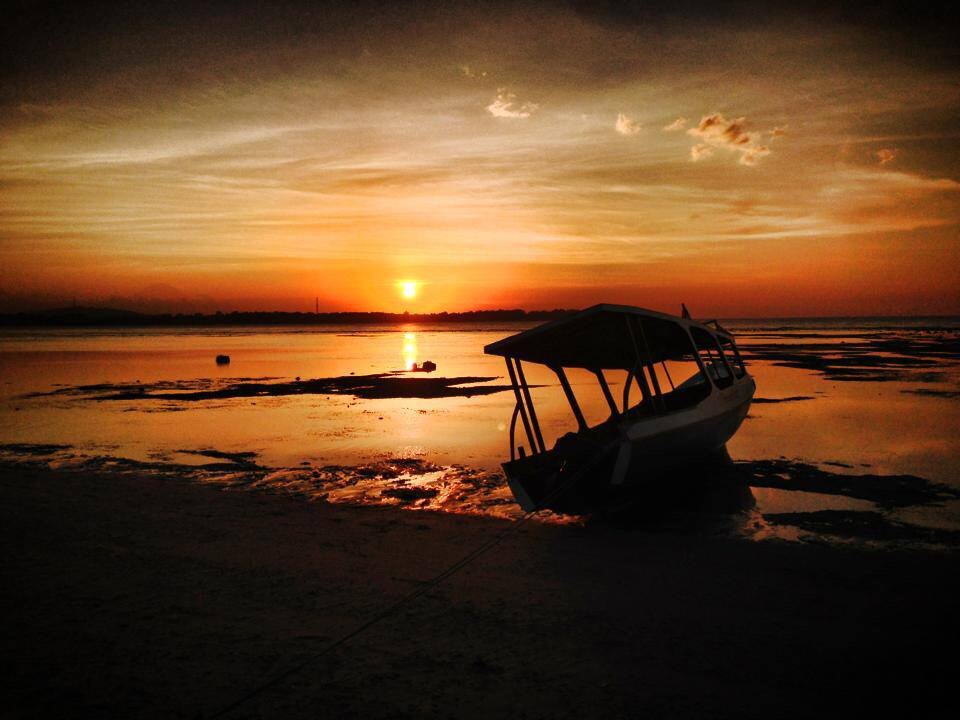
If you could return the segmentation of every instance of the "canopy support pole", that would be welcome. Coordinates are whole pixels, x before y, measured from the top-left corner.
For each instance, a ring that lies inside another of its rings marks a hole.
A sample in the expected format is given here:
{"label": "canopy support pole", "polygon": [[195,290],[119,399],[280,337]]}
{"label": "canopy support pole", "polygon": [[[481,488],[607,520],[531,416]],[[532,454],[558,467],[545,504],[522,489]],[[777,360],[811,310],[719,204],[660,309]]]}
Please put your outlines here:
{"label": "canopy support pole", "polygon": [[660,402],[661,410],[665,410],[665,403],[663,399],[661,390],[653,362],[652,354],[648,343],[643,325],[643,319],[638,317],[637,323],[647,356],[647,365],[653,386],[656,398]]}
{"label": "canopy support pole", "polygon": [[622,405],[622,412],[626,413],[629,407],[630,387],[634,380],[633,375],[633,370],[628,370],[623,390]]}
{"label": "canopy support pole", "polygon": [[533,435],[521,392],[513,366],[511,357],[505,358],[510,379],[515,394],[517,406],[525,429],[529,445],[532,451],[536,452],[537,447],[535,439]]}
{"label": "canopy support pole", "polygon": [[575,396],[574,395],[568,380],[562,367],[557,366],[550,368],[556,373],[576,419],[580,431],[584,431],[588,429],[587,424]]}
{"label": "canopy support pole", "polygon": [[656,409],[656,403],[653,397],[646,379],[646,374],[644,371],[644,364],[641,357],[639,347],[630,317],[624,316],[625,321],[635,354],[636,364],[633,372],[637,383],[640,387],[644,400],[650,399],[655,411]]}
{"label": "canopy support pole", "polygon": [[606,401],[607,402],[611,412],[611,417],[615,417],[618,413],[618,409],[607,382],[604,377],[602,369],[598,369],[594,371]]}
{"label": "canopy support pole", "polygon": [[672,390],[676,390],[674,383],[664,360],[662,360],[661,363]]}
{"label": "canopy support pole", "polygon": [[539,424],[536,412],[525,376],[522,368],[522,364],[519,358],[515,358],[516,368],[519,381],[528,409],[530,422],[534,431],[537,442],[537,446],[539,452],[546,452],[545,445]]}

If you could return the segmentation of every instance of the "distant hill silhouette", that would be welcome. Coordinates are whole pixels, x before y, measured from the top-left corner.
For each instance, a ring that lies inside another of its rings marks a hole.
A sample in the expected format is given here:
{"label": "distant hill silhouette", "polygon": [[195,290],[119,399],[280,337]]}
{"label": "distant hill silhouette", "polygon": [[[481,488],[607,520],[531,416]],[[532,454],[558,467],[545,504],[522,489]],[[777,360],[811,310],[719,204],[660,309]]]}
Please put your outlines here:
{"label": "distant hill silhouette", "polygon": [[431,313],[344,312],[320,313],[288,312],[237,312],[205,314],[149,314],[120,309],[80,307],[70,307],[29,312],[0,314],[0,326],[13,327],[69,327],[220,326],[245,325],[341,325],[380,324],[387,325],[411,323],[429,324],[446,323],[536,320],[540,321],[558,318],[577,312],[571,309],[537,310],[506,309]]}

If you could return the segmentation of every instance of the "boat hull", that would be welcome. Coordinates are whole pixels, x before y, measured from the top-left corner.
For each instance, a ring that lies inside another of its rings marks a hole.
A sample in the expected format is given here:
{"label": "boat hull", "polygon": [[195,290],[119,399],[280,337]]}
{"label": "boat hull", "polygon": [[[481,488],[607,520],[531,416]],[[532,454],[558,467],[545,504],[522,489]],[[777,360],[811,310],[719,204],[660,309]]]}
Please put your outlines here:
{"label": "boat hull", "polygon": [[549,451],[502,464],[512,493],[524,510],[550,509],[560,512],[581,512],[596,504],[609,502],[611,498],[642,488],[653,478],[662,478],[665,471],[699,462],[723,449],[727,441],[736,433],[748,412],[755,388],[752,378],[747,377],[724,390],[716,390],[695,408],[633,420],[624,417],[613,427],[593,430],[591,435],[574,436]]}

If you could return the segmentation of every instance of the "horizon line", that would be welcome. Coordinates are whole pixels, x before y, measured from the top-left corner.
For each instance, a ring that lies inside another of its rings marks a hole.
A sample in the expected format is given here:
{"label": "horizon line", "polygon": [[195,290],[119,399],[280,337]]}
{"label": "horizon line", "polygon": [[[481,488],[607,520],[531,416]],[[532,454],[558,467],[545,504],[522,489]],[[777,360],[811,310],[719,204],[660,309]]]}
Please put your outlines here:
{"label": "horizon line", "polygon": [[[222,318],[226,316],[254,316],[261,315],[301,317],[305,319],[311,318],[366,315],[386,316],[401,319],[405,317],[427,318],[472,315],[520,314],[527,315],[541,315],[579,312],[588,308],[504,308],[459,310],[455,311],[441,310],[428,312],[372,310],[330,310],[320,311],[288,310],[221,310],[202,312],[184,312],[180,311],[146,312],[119,307],[79,305],[6,312],[0,312],[0,318],[9,319],[46,316],[50,319],[60,316],[68,317],[72,313],[116,313],[129,318],[137,317],[146,319],[175,318]],[[907,313],[901,314],[853,315],[794,315],[716,316],[727,321],[768,320],[822,320],[855,319],[869,320],[925,318],[949,319],[954,318],[960,319],[960,313],[944,313],[922,314]]]}

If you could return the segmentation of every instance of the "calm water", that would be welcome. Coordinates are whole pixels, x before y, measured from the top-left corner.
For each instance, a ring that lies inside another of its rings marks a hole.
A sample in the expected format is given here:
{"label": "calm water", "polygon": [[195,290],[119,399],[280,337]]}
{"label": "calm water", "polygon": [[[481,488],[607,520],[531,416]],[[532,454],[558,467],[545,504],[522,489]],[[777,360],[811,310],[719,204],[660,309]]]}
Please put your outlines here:
{"label": "calm water", "polygon": [[[187,387],[217,387],[254,378],[290,380],[397,371],[428,359],[438,364],[434,377],[482,376],[504,383],[503,359],[483,355],[482,346],[526,326],[502,324],[447,326],[196,329],[8,330],[0,334],[0,444],[65,444],[52,460],[64,465],[97,456],[193,464],[210,463],[210,458],[180,451],[255,452],[258,464],[277,470],[276,483],[285,483],[283,469],[353,466],[399,458],[425,461],[433,474],[404,473],[406,484],[430,484],[451,465],[477,472],[495,471],[508,452],[507,428],[514,401],[512,393],[432,399],[361,399],[348,395],[270,396],[197,401],[97,400],[101,390],[66,392],[76,386],[177,383]],[[956,340],[957,319],[861,320],[726,322],[736,334],[758,385],[757,397],[771,399],[801,397],[809,399],[758,404],[727,448],[735,460],[791,459],[819,465],[837,474],[910,474],[957,487],[960,452],[958,437],[960,368],[955,355],[939,351],[924,354],[924,362],[896,366],[896,377],[849,380],[764,355],[774,349],[806,348],[843,366],[851,349],[864,342]],[[530,366],[527,381],[545,385],[532,391],[548,440],[571,428],[572,417],[552,375]],[[753,491],[761,510],[861,508],[862,502],[758,488]],[[590,420],[603,419],[605,405],[590,376],[574,374],[570,378]],[[899,511],[902,516],[937,526],[960,528],[955,502],[940,508]],[[874,346],[871,356],[898,361],[904,350]],[[488,489],[502,508],[508,505],[509,494]],[[231,365],[216,366],[215,355],[230,354]],[[366,499],[379,480],[366,481]]]}

